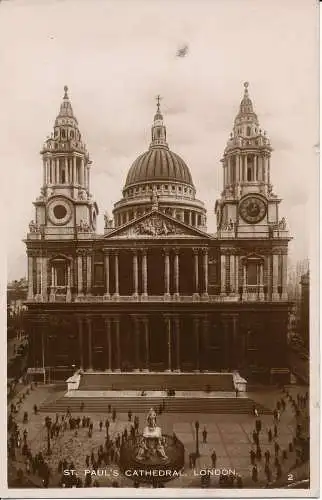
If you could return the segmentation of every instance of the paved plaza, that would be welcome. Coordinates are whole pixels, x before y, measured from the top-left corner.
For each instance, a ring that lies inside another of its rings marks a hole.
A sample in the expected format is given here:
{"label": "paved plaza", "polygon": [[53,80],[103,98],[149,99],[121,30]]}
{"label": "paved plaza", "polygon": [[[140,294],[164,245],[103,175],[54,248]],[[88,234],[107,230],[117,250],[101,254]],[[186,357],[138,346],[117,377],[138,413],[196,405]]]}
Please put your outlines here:
{"label": "paved plaza", "polygon": [[[164,434],[175,433],[185,446],[185,470],[182,476],[167,483],[167,487],[199,487],[204,469],[212,469],[211,454],[215,450],[217,456],[216,471],[211,478],[210,487],[218,487],[219,469],[232,470],[241,475],[245,487],[256,487],[266,484],[264,469],[264,454],[267,449],[271,452],[271,468],[275,479],[273,463],[274,455],[274,440],[269,444],[267,431],[269,427],[273,430],[274,423],[272,415],[260,415],[262,427],[260,434],[260,442],[263,458],[256,461],[258,469],[258,483],[253,483],[251,478],[250,449],[255,449],[252,438],[256,418],[251,415],[221,415],[188,413],[182,414],[173,413],[169,414],[164,413],[156,419]],[[71,461],[80,478],[84,480],[85,461],[86,455],[96,454],[100,445],[105,445],[105,428],[99,430],[99,421],[110,420],[109,434],[112,439],[132,425],[128,420],[127,414],[118,414],[114,424],[109,414],[89,414],[94,425],[92,437],[88,437],[88,429],[80,427],[77,431],[68,429],[62,432],[58,437],[51,440],[52,455],[46,457],[47,441],[47,434],[44,424],[46,414],[41,413],[34,415],[32,409],[35,403],[40,404],[49,398],[53,399],[62,394],[58,392],[48,393],[48,388],[38,387],[25,398],[15,419],[22,431],[27,428],[28,432],[28,441],[33,454],[42,451],[52,471],[49,487],[56,487],[61,477],[57,470],[59,460],[66,459],[70,465]],[[279,423],[277,440],[281,450],[287,449],[295,434],[295,415],[288,403]],[[133,481],[119,474],[119,468],[114,464],[100,467],[106,470],[103,476],[93,476],[93,480],[97,479],[100,486],[111,486],[113,481],[117,481],[119,486],[133,486]],[[260,394],[252,393],[252,399],[273,408],[272,403],[283,396],[278,390]],[[199,448],[200,454],[194,470],[189,468],[189,454],[196,450],[196,434],[194,424],[195,420],[199,420]],[[295,462],[295,453],[288,453],[287,460],[281,461],[283,473],[288,471]],[[24,458],[17,452],[17,462],[9,473],[9,478],[15,474],[14,468],[20,467],[25,471]],[[146,424],[146,414],[138,414],[140,421],[140,432]],[[22,423],[23,411],[28,411],[30,418],[27,424]],[[204,426],[207,430],[207,442],[203,444],[202,433]],[[72,415],[83,417],[82,413],[78,412]],[[54,422],[56,414],[49,414]]]}

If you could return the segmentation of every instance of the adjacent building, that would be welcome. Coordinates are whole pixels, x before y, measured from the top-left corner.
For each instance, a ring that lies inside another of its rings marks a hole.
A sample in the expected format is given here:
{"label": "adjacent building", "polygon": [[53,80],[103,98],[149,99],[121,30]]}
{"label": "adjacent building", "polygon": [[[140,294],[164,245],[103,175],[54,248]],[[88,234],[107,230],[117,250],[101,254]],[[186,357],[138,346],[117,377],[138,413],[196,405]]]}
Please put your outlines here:
{"label": "adjacent building", "polygon": [[203,202],[199,200],[190,170],[186,162],[170,148],[159,98],[152,125],[150,147],[137,158],[129,169],[123,188],[121,199],[114,204],[113,219],[106,214],[104,235],[96,232],[98,207],[91,193],[90,184],[93,166],[71,105],[67,88],[51,135],[41,149],[43,176],[40,196],[35,200],[35,219],[31,221],[26,239],[28,262],[28,307],[31,369],[43,366],[56,375],[80,367],[86,370],[129,371],[238,371],[249,379],[287,381],[289,376],[286,353],[289,303],[287,292],[287,254],[290,235],[280,208],[282,199],[273,191],[271,175],[271,145],[268,136],[262,131],[245,83],[243,96],[222,158],[223,182],[221,197],[216,202],[217,234],[207,233],[207,213]]}

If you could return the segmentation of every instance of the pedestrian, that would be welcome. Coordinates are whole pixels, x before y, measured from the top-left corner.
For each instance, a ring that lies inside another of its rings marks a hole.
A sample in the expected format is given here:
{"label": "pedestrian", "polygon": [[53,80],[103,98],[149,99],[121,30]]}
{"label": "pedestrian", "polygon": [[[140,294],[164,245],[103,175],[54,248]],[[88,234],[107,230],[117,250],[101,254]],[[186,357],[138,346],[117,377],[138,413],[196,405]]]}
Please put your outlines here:
{"label": "pedestrian", "polygon": [[252,434],[254,444],[257,444],[257,432],[254,430]]}
{"label": "pedestrian", "polygon": [[35,403],[33,407],[34,411],[34,414],[37,415],[38,409],[36,404]]}
{"label": "pedestrian", "polygon": [[116,418],[116,411],[117,410],[113,409],[112,416],[112,421],[115,422]]}
{"label": "pedestrian", "polygon": [[237,386],[235,389],[236,399],[238,397],[239,391]]}
{"label": "pedestrian", "polygon": [[278,434],[278,430],[276,424],[274,424],[274,437],[276,438]]}
{"label": "pedestrian", "polygon": [[282,459],[285,460],[287,459],[287,451],[284,449],[282,452]]}
{"label": "pedestrian", "polygon": [[250,459],[251,465],[255,465],[255,461],[256,455],[253,449],[251,449],[250,452]]}
{"label": "pedestrian", "polygon": [[271,442],[272,440],[272,432],[270,428],[268,430],[268,441]]}
{"label": "pedestrian", "polygon": [[102,431],[103,423],[101,420],[99,423],[99,425],[100,433]]}
{"label": "pedestrian", "polygon": [[131,422],[132,418],[132,412],[130,409],[128,412],[128,421]]}
{"label": "pedestrian", "polygon": [[205,426],[202,432],[203,439],[203,443],[206,443],[207,441],[207,431]]}
{"label": "pedestrian", "polygon": [[256,458],[259,460],[261,460],[262,457],[261,450],[260,446],[258,444],[256,451]]}
{"label": "pedestrian", "polygon": [[216,462],[217,458],[215,450],[214,449],[211,455],[212,465],[212,466],[215,470],[216,466]]}
{"label": "pedestrian", "polygon": [[259,431],[260,433],[262,427],[261,420],[259,419],[257,419],[255,423],[255,427],[256,427],[257,434],[259,434]]}
{"label": "pedestrian", "polygon": [[280,447],[277,441],[275,441],[274,445],[275,455],[277,458],[279,453]]}
{"label": "pedestrian", "polygon": [[256,465],[254,465],[252,469],[252,480],[255,482],[259,481],[258,480],[258,470]]}
{"label": "pedestrian", "polygon": [[265,456],[265,460],[266,464],[269,464],[270,460],[270,451],[268,450],[266,450],[264,456]]}
{"label": "pedestrian", "polygon": [[280,420],[280,415],[281,417],[280,410],[277,410],[277,422],[281,421]]}
{"label": "pedestrian", "polygon": [[259,415],[257,408],[255,406],[254,414],[257,418]]}

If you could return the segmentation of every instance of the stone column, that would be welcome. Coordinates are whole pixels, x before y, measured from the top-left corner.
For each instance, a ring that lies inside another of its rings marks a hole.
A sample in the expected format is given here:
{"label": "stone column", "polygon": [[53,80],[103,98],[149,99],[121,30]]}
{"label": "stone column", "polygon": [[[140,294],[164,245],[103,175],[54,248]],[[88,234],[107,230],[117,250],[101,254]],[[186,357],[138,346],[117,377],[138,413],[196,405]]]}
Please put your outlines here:
{"label": "stone column", "polygon": [[144,318],[143,321],[144,328],[145,348],[145,369],[144,367],[143,371],[149,371],[149,362],[150,364],[149,357],[149,322],[148,318]]}
{"label": "stone column", "polygon": [[209,320],[207,316],[205,316],[202,321],[203,325],[203,340],[202,345],[203,351],[202,353],[203,365],[202,367],[203,371],[208,371],[209,366],[208,351],[208,342],[209,324]]}
{"label": "stone column", "polygon": [[27,298],[28,300],[32,300],[34,296],[33,289],[33,256],[30,254],[28,254],[28,293]]}
{"label": "stone column", "polygon": [[36,299],[39,301],[43,300],[42,299],[42,257],[38,256],[36,258],[36,291],[37,291],[36,295]]}
{"label": "stone column", "polygon": [[67,281],[66,298],[66,302],[71,302],[71,264],[69,261],[67,264]]}
{"label": "stone column", "polygon": [[121,368],[121,361],[120,342],[120,318],[115,318],[115,327],[116,347],[116,363],[117,367],[115,371],[119,372]]}
{"label": "stone column", "polygon": [[254,175],[255,179],[253,180],[258,181],[258,168],[257,157],[258,156],[254,155]]}
{"label": "stone column", "polygon": [[189,225],[192,226],[192,213],[193,212],[189,211]]}
{"label": "stone column", "polygon": [[242,296],[243,300],[247,300],[247,263],[245,262],[243,262],[243,289]]}
{"label": "stone column", "polygon": [[239,255],[235,255],[235,293],[238,294],[239,292]]}
{"label": "stone column", "polygon": [[55,300],[55,271],[53,263],[51,266],[51,280],[50,293],[49,300],[50,302],[54,302]]}
{"label": "stone column", "polygon": [[278,273],[279,259],[279,255],[277,254],[273,254],[273,267],[272,286],[272,300],[274,301],[279,300],[278,287]]}
{"label": "stone column", "polygon": [[73,159],[73,184],[76,185],[77,183],[77,174],[76,163],[77,159],[76,161],[76,157],[74,154]]}
{"label": "stone column", "polygon": [[195,298],[199,298],[200,294],[199,296],[199,249],[197,248],[193,248],[194,264],[194,286],[195,288],[193,296]]}
{"label": "stone column", "polygon": [[288,259],[287,254],[283,254],[282,257],[282,295],[281,300],[286,301],[288,300],[287,283],[287,267]]}
{"label": "stone column", "polygon": [[87,278],[86,291],[86,295],[91,295],[92,281],[92,255],[90,251],[87,254]]}
{"label": "stone column", "polygon": [[88,358],[89,370],[91,370],[93,369],[92,360],[92,322],[91,318],[87,318],[88,332]]}
{"label": "stone column", "polygon": [[176,249],[174,251],[174,284],[175,290],[174,297],[178,298],[179,296],[179,278],[180,274],[179,265],[179,251],[180,250]]}
{"label": "stone column", "polygon": [[78,317],[78,326],[79,344],[79,363],[80,369],[83,369],[84,367],[83,347],[83,321],[82,317]]}
{"label": "stone column", "polygon": [[132,294],[133,298],[137,298],[138,296],[138,255],[137,250],[133,250],[133,292]]}
{"label": "stone column", "polygon": [[170,259],[169,250],[165,248],[164,253],[164,298],[166,299],[170,299]]}
{"label": "stone column", "polygon": [[59,158],[55,158],[55,172],[56,184],[59,184]]}
{"label": "stone column", "polygon": [[167,361],[168,367],[166,371],[171,372],[172,366],[172,360],[171,337],[171,319],[170,317],[166,317],[165,320],[166,324],[167,340]]}
{"label": "stone column", "polygon": [[107,351],[108,349],[107,356],[108,366],[107,371],[110,372],[112,371],[112,347],[111,328],[111,319],[109,318],[105,318],[105,323],[107,339]]}
{"label": "stone column", "polygon": [[232,253],[229,257],[230,261],[230,293],[233,294],[237,293],[237,291],[235,288],[235,275],[236,271],[235,266],[235,257]]}
{"label": "stone column", "polygon": [[180,321],[179,317],[175,317],[174,320],[175,341],[176,345],[176,367],[175,371],[178,372],[180,372]]}
{"label": "stone column", "polygon": [[117,250],[114,254],[115,275],[115,290],[114,297],[119,297],[119,256]]}
{"label": "stone column", "polygon": [[223,253],[220,257],[221,278],[221,296],[225,296],[226,294],[226,257]]}
{"label": "stone column", "polygon": [[69,172],[68,163],[68,159],[69,158],[65,157],[65,180],[66,184],[69,184]]}
{"label": "stone column", "polygon": [[195,370],[193,371],[200,372],[200,348],[199,329],[199,324],[200,322],[199,318],[194,318],[193,321],[193,332],[195,340],[195,348],[196,352],[195,365]]}
{"label": "stone column", "polygon": [[109,252],[106,251],[105,254],[105,288],[106,288],[105,292],[104,297],[108,299],[110,298],[110,259]]}
{"label": "stone column", "polygon": [[202,296],[205,298],[208,298],[208,248],[205,248],[202,250],[203,254],[203,274],[204,272],[203,292]]}
{"label": "stone column", "polygon": [[147,278],[148,280],[147,271],[147,252],[146,250],[142,250],[142,287],[143,291],[142,296],[143,298],[147,298],[148,296],[148,292],[147,285],[148,283]]}
{"label": "stone column", "polygon": [[45,186],[47,183],[47,161],[45,160],[43,160],[43,185]]}
{"label": "stone column", "polygon": [[78,251],[77,254],[77,290],[78,296],[82,296],[83,294],[83,256],[82,252]]}
{"label": "stone column", "polygon": [[133,320],[134,324],[134,334],[135,354],[135,370],[137,373],[140,369],[140,349],[139,351],[140,343],[140,327],[139,318],[135,316],[134,316]]}
{"label": "stone column", "polygon": [[259,266],[259,300],[263,301],[265,297],[264,294],[264,264],[262,261]]}
{"label": "stone column", "polygon": [[85,173],[84,158],[81,158],[81,162],[80,175],[80,185],[81,183],[82,187],[84,187],[86,183],[85,182]]}

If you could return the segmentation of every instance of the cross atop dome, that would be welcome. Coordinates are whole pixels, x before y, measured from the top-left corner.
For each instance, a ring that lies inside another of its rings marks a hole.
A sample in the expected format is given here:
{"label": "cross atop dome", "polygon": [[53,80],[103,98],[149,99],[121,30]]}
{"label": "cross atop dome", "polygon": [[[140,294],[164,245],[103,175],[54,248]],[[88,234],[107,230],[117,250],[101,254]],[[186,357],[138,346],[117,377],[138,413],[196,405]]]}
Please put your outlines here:
{"label": "cross atop dome", "polygon": [[64,99],[68,99],[69,98],[68,95],[68,87],[66,84],[64,87]]}
{"label": "cross atop dome", "polygon": [[157,106],[157,111],[159,114],[160,110],[160,102],[162,99],[163,98],[159,95],[156,96]]}

